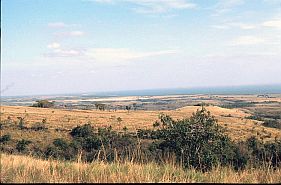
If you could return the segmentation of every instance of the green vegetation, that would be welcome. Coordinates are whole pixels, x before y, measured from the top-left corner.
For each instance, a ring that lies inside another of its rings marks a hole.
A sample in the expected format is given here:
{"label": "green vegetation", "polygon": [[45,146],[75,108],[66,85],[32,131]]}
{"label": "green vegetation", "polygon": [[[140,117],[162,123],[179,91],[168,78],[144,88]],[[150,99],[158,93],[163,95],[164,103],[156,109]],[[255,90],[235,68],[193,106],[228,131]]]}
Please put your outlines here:
{"label": "green vegetation", "polygon": [[[281,141],[276,139],[274,143],[266,143],[259,141],[255,138],[251,138],[246,141],[237,143],[232,141],[225,133],[224,129],[217,124],[217,120],[203,107],[197,110],[191,117],[181,120],[173,120],[170,116],[163,114],[159,114],[159,120],[153,124],[153,130],[139,129],[137,134],[129,133],[126,126],[122,132],[113,131],[111,127],[100,128],[96,129],[90,123],[76,126],[71,131],[64,131],[70,137],[52,137],[52,140],[44,145],[36,145],[37,141],[30,138],[30,141],[25,139],[15,140],[11,140],[17,144],[4,146],[0,149],[6,152],[8,151],[13,154],[25,153],[29,153],[35,156],[40,156],[46,159],[50,158],[64,160],[68,160],[72,161],[76,160],[78,155],[81,155],[81,160],[88,162],[92,162],[98,160],[103,160],[108,162],[112,162],[118,159],[119,161],[134,160],[135,162],[146,163],[153,161],[160,164],[169,156],[174,156],[177,164],[187,169],[194,169],[202,171],[209,171],[218,166],[222,166],[231,167],[236,170],[244,169],[248,165],[256,167],[266,164],[270,165],[274,167],[280,166],[281,160]],[[41,123],[37,123],[29,129],[34,132],[41,131],[43,132],[51,132],[45,127],[46,119],[43,119]],[[6,143],[12,138],[8,136],[1,136],[1,142]],[[17,150],[11,149],[12,146]]]}
{"label": "green vegetation", "polygon": [[36,101],[38,103],[35,103],[31,106],[33,107],[48,108],[54,107],[55,102],[53,101],[51,102],[47,100],[40,100]]}
{"label": "green vegetation", "polygon": [[18,141],[17,145],[16,146],[16,150],[17,148],[18,152],[25,152],[27,148],[27,144],[28,146],[31,142],[32,141],[21,139],[23,140]]}
{"label": "green vegetation", "polygon": [[225,108],[231,109],[234,108],[240,108],[251,107],[255,106],[255,102],[251,102],[239,101],[238,100],[230,103],[225,103],[221,105],[220,106],[220,107]]}
{"label": "green vegetation", "polygon": [[[190,117],[180,120],[175,120],[167,114],[160,114],[159,119],[153,123],[153,129],[139,129],[137,133],[130,133],[125,125],[122,132],[113,131],[111,127],[96,128],[90,123],[78,125],[70,130],[56,130],[47,127],[47,119],[45,118],[31,126],[20,117],[16,124],[8,124],[7,119],[3,125],[11,133],[16,130],[31,135],[25,136],[23,134],[15,135],[6,134],[0,137],[1,151],[6,159],[1,162],[1,170],[4,172],[0,182],[17,182],[21,180],[25,182],[280,182],[281,170],[281,140],[276,138],[274,142],[264,142],[252,137],[245,141],[234,142],[225,134],[225,130],[217,124],[217,120],[203,106]],[[38,133],[44,135],[44,141],[39,142],[33,134]],[[25,156],[17,156],[20,154],[29,155],[40,159],[36,159]],[[114,117],[117,121],[121,122],[122,118]]]}
{"label": "green vegetation", "polygon": [[281,120],[279,121],[275,119],[273,120],[268,120],[264,121],[262,125],[268,127],[281,129]]}

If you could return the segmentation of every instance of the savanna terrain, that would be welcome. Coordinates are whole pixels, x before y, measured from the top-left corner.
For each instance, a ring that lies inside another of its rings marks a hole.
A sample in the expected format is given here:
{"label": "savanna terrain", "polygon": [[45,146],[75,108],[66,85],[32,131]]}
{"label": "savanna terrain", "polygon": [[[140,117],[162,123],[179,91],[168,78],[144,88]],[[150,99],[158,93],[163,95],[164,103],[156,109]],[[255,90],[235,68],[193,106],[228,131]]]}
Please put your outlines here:
{"label": "savanna terrain", "polygon": [[[71,142],[73,137],[69,134],[75,127],[88,124],[95,128],[108,128],[122,135],[136,135],[140,129],[151,130],[157,129],[153,123],[160,120],[160,114],[168,115],[174,120],[188,119],[202,106],[214,116],[218,123],[233,142],[244,142],[253,136],[263,143],[269,143],[281,139],[280,123],[281,119],[281,94],[272,95],[185,95],[151,96],[107,97],[89,97],[85,98],[73,97],[64,98],[54,97],[39,97],[35,99],[6,99],[1,107],[1,152],[1,181],[6,182],[131,182],[280,182],[280,169],[274,169],[267,165],[254,170],[248,166],[244,171],[237,172],[229,167],[216,167],[207,173],[190,169],[186,172],[173,160],[168,159],[168,165],[158,164],[153,162],[142,164],[136,161],[127,159],[120,164],[118,161],[112,164],[102,160],[93,161],[89,163],[79,161],[78,151],[75,161],[70,162],[64,161],[54,161],[39,156],[39,159],[31,159],[35,150],[45,151],[57,138],[62,138],[67,142]],[[49,108],[30,106],[38,100],[43,98],[54,101],[54,105]],[[28,145],[27,149],[19,150],[18,143],[23,140],[32,141]],[[148,144],[153,142],[142,138],[140,142]],[[108,176],[104,176],[94,169],[100,169]],[[11,137],[7,141],[3,139],[4,135]],[[99,109],[99,105],[103,105],[103,109]],[[218,174],[215,178],[213,174]],[[152,173],[149,171],[158,171]]]}

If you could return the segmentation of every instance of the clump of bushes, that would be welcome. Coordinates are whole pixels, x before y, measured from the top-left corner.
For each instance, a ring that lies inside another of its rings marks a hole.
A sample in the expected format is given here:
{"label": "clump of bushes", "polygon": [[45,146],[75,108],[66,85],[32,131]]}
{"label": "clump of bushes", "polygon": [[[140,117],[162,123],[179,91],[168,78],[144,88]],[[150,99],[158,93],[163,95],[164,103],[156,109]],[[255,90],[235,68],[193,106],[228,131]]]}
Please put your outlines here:
{"label": "clump of bushes", "polygon": [[23,139],[19,141],[18,141],[16,146],[16,150],[17,148],[18,152],[22,152],[26,151],[27,147],[31,142],[32,144],[32,142],[28,140]]}
{"label": "clump of bushes", "polygon": [[4,144],[11,140],[11,135],[7,134],[6,134],[0,137],[0,143],[3,143]]}
{"label": "clump of bushes", "polygon": [[275,119],[273,120],[266,120],[261,124],[264,126],[268,127],[281,129],[281,122]]}
{"label": "clump of bushes", "polygon": [[[211,116],[209,111],[207,111],[203,106],[202,109],[193,114],[191,118],[187,119],[180,120],[174,121],[170,116],[162,114],[159,116],[161,124],[159,125],[159,129],[155,131],[142,130],[138,132],[139,137],[145,138],[152,137],[160,141],[157,147],[153,147],[161,150],[165,152],[171,152],[175,153],[179,162],[183,163],[184,167],[188,168],[191,167],[205,171],[210,169],[214,166],[218,165],[219,163],[224,165],[232,163],[235,156],[239,149],[235,146],[233,142],[224,134],[224,130],[217,124],[217,120],[212,116]],[[243,167],[242,163],[239,167]]]}
{"label": "clump of bushes", "polygon": [[45,100],[37,100],[36,103],[33,104],[32,107],[49,108],[54,107],[55,101],[49,102],[51,101]]}

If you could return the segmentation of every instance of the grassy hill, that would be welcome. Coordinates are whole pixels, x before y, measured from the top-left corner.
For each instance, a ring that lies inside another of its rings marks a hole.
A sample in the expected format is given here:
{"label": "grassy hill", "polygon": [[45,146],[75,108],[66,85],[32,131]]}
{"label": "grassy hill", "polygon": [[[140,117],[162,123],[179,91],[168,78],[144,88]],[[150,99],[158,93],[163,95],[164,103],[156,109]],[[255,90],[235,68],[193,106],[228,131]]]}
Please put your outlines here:
{"label": "grassy hill", "polygon": [[[66,136],[61,132],[54,131],[57,129],[64,129],[69,130],[78,125],[90,123],[95,127],[107,127],[111,125],[113,130],[117,130],[121,131],[126,126],[129,132],[136,132],[137,129],[152,128],[152,124],[157,120],[160,113],[163,113],[169,115],[174,119],[180,119],[189,117],[200,107],[196,106],[187,106],[179,109],[167,111],[146,111],[140,110],[134,111],[132,110],[129,112],[125,110],[110,111],[88,110],[69,110],[46,108],[41,108],[17,106],[1,106],[1,122],[9,122],[12,124],[18,123],[18,117],[22,117],[27,127],[31,127],[35,122],[42,122],[43,119],[46,119],[46,124],[52,134],[57,136],[61,135]],[[274,137],[281,138],[281,129],[270,128],[262,126],[260,121],[244,118],[250,115],[250,114],[244,112],[243,109],[229,109],[216,106],[209,106],[205,108],[210,111],[212,115],[214,115],[220,125],[226,128],[229,135],[233,140],[244,140],[252,136],[257,136],[265,140],[274,140]],[[21,131],[20,133],[13,129],[8,127],[2,132],[13,134],[14,138],[32,135],[34,138],[36,135],[43,140],[44,133],[39,135],[35,132],[29,131]],[[122,121],[118,122],[119,117]]]}

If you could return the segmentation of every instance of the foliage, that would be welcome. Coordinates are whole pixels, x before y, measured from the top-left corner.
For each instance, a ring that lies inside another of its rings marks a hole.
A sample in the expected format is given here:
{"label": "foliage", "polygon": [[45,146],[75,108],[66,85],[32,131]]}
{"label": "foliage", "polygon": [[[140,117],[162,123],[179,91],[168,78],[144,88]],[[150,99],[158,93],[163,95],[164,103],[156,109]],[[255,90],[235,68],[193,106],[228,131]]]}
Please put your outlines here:
{"label": "foliage", "polygon": [[266,120],[261,124],[264,126],[268,127],[281,129],[281,121],[279,121],[275,119],[276,120]]}
{"label": "foliage", "polygon": [[281,164],[281,140],[277,140],[273,143],[264,143],[260,141],[256,138],[254,137],[250,137],[245,143],[248,148],[248,150],[251,154],[251,161],[258,166],[259,165],[266,163],[268,163],[273,166],[280,166]]}
{"label": "foliage", "polygon": [[47,100],[37,100],[36,103],[33,104],[32,107],[49,108],[54,107],[55,102],[53,101],[51,102]]}
{"label": "foliage", "polygon": [[32,143],[32,142],[28,140],[23,139],[19,141],[18,142],[16,146],[16,150],[17,148],[18,152],[22,152],[26,150],[28,145],[31,143]]}
{"label": "foliage", "polygon": [[202,106],[202,109],[193,114],[191,118],[187,119],[179,120],[175,121],[169,115],[160,114],[159,118],[162,125],[160,125],[161,129],[154,131],[143,130],[138,132],[139,136],[143,136],[147,138],[152,137],[156,138],[161,141],[159,144],[158,148],[164,151],[169,152],[173,152],[176,154],[178,161],[181,161],[185,167],[192,167],[203,170],[208,170],[220,163],[220,164],[225,165],[231,163],[235,157],[235,155],[238,155],[238,151],[236,147],[224,133],[223,129],[217,124],[217,120]]}
{"label": "foliage", "polygon": [[78,126],[76,127],[71,130],[70,135],[73,137],[86,137],[92,135],[94,131],[94,128],[89,124],[84,124],[86,125]]}
{"label": "foliage", "polygon": [[5,143],[11,140],[11,135],[7,134],[6,134],[0,137],[0,143]]}
{"label": "foliage", "polygon": [[16,117],[20,120],[19,121],[18,125],[21,130],[26,128],[25,125],[24,118],[22,117]]}

